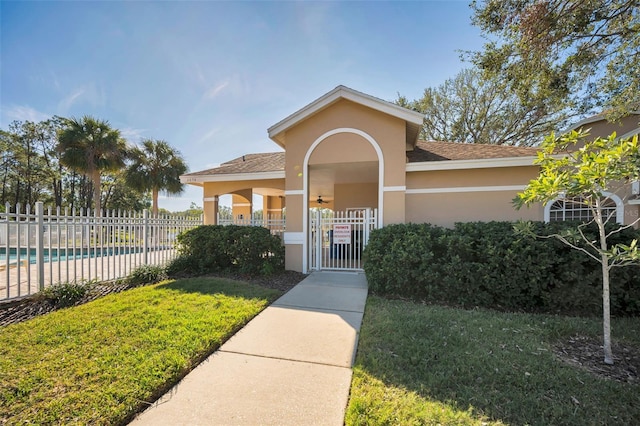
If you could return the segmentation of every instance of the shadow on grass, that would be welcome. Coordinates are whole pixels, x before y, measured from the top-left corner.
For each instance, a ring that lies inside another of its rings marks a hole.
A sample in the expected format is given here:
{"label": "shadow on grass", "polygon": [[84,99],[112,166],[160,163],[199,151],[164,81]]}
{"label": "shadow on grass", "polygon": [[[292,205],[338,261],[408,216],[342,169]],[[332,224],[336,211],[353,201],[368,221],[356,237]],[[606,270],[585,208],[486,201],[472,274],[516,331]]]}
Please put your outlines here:
{"label": "shadow on grass", "polygon": [[206,295],[224,294],[228,296],[247,298],[264,298],[270,301],[274,300],[278,296],[283,293],[276,290],[264,288],[254,284],[222,278],[210,277],[197,277],[195,278],[186,278],[168,282],[163,284],[159,284],[156,288],[158,290],[171,290],[186,293],[196,293]]}
{"label": "shadow on grass", "polygon": [[[417,418],[409,418],[406,423],[430,422],[423,417],[425,412],[417,406],[435,402],[441,409],[463,414],[473,407],[470,419],[461,424],[467,424],[489,420],[511,424],[547,425],[632,424],[640,417],[640,394],[636,386],[598,378],[580,369],[560,361],[553,354],[551,346],[557,338],[578,333],[597,334],[600,325],[597,319],[591,320],[520,314],[506,314],[488,311],[468,311],[415,304],[370,297],[360,337],[355,376],[362,384],[363,395],[374,395],[359,397],[353,389],[351,398],[360,398],[351,405],[349,414],[356,418],[375,415],[375,410],[403,410],[401,401],[394,408],[385,399],[391,394],[405,392],[411,401],[405,411],[414,409]],[[375,389],[377,380],[382,382],[385,389],[381,391]]]}

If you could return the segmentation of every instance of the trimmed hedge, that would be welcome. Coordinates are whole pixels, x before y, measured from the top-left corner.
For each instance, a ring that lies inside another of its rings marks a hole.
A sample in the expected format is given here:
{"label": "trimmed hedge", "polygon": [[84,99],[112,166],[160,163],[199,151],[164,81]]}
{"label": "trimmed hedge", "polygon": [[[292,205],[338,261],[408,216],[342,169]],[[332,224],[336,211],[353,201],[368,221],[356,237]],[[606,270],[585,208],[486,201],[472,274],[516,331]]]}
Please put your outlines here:
{"label": "trimmed hedge", "polygon": [[[453,230],[426,224],[406,224],[392,225],[373,231],[364,253],[364,267],[371,291],[376,294],[402,297],[470,308],[476,306],[501,310],[554,313],[573,315],[596,315],[602,312],[602,285],[600,264],[579,251],[568,247],[556,239],[528,238],[516,234],[511,222],[457,223]],[[640,265],[613,269],[611,273],[611,309],[614,316],[636,316],[640,314]],[[573,224],[535,222],[533,231],[538,235],[549,235]],[[640,236],[637,230],[628,229],[610,237],[610,244],[625,243]],[[589,232],[596,238],[596,228],[589,228]]]}
{"label": "trimmed hedge", "polygon": [[271,234],[269,230],[261,227],[208,225],[203,225],[180,234],[177,238],[179,256],[168,265],[167,272],[170,276],[186,272],[191,275],[218,272],[229,272],[233,271],[253,275],[266,275],[284,270],[284,247],[280,238]]}

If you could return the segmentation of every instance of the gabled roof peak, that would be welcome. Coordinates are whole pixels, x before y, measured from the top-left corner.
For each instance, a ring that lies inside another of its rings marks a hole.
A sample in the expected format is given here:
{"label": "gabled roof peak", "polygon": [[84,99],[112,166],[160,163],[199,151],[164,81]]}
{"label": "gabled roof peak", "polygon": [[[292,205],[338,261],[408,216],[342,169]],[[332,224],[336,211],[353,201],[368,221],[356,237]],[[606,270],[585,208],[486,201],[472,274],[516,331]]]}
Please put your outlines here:
{"label": "gabled roof peak", "polygon": [[352,89],[343,85],[338,85],[334,89],[272,126],[268,130],[269,137],[284,148],[284,140],[283,135],[287,130],[328,107],[341,99],[345,99],[401,119],[407,122],[407,126],[412,130],[417,129],[415,133],[416,138],[420,128],[423,123],[424,115],[418,112],[413,111],[392,103]]}

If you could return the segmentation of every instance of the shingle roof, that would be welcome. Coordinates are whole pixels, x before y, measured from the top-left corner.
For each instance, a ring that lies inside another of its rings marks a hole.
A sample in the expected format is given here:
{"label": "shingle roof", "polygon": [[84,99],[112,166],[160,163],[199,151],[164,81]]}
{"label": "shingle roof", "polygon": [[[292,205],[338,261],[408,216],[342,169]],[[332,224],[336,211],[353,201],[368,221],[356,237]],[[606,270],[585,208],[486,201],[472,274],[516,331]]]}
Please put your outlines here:
{"label": "shingle roof", "polygon": [[252,173],[280,171],[284,171],[285,159],[285,152],[273,152],[269,153],[248,154],[224,163],[217,167],[205,170],[190,173],[185,175],[186,176],[216,175],[221,174],[229,174]]}
{"label": "shingle roof", "polygon": [[490,159],[520,157],[537,156],[537,148],[500,145],[476,144],[470,144],[454,142],[426,141],[418,141],[413,151],[407,152],[408,163],[439,161],[454,160],[467,160]]}
{"label": "shingle roof", "polygon": [[[466,160],[504,158],[536,156],[537,148],[497,145],[475,144],[468,144],[452,142],[418,141],[414,150],[407,153],[409,163],[455,160]],[[285,161],[285,152],[272,152],[268,153],[248,154],[223,163],[218,167],[186,174],[186,176],[221,175],[284,171]]]}

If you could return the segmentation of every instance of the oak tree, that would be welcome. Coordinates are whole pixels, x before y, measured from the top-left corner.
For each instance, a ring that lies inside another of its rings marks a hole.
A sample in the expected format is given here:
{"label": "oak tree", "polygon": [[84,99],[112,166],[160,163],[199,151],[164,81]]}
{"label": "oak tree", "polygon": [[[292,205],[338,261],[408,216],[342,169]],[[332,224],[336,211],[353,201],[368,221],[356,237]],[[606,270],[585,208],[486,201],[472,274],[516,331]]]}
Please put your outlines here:
{"label": "oak tree", "polygon": [[608,119],[614,120],[640,109],[640,3],[636,0],[488,0],[471,2],[473,13],[472,22],[481,29],[488,40],[483,51],[470,54],[473,62],[489,76],[500,78],[516,93],[524,104],[546,102],[553,104],[561,103],[578,113],[606,111]]}

